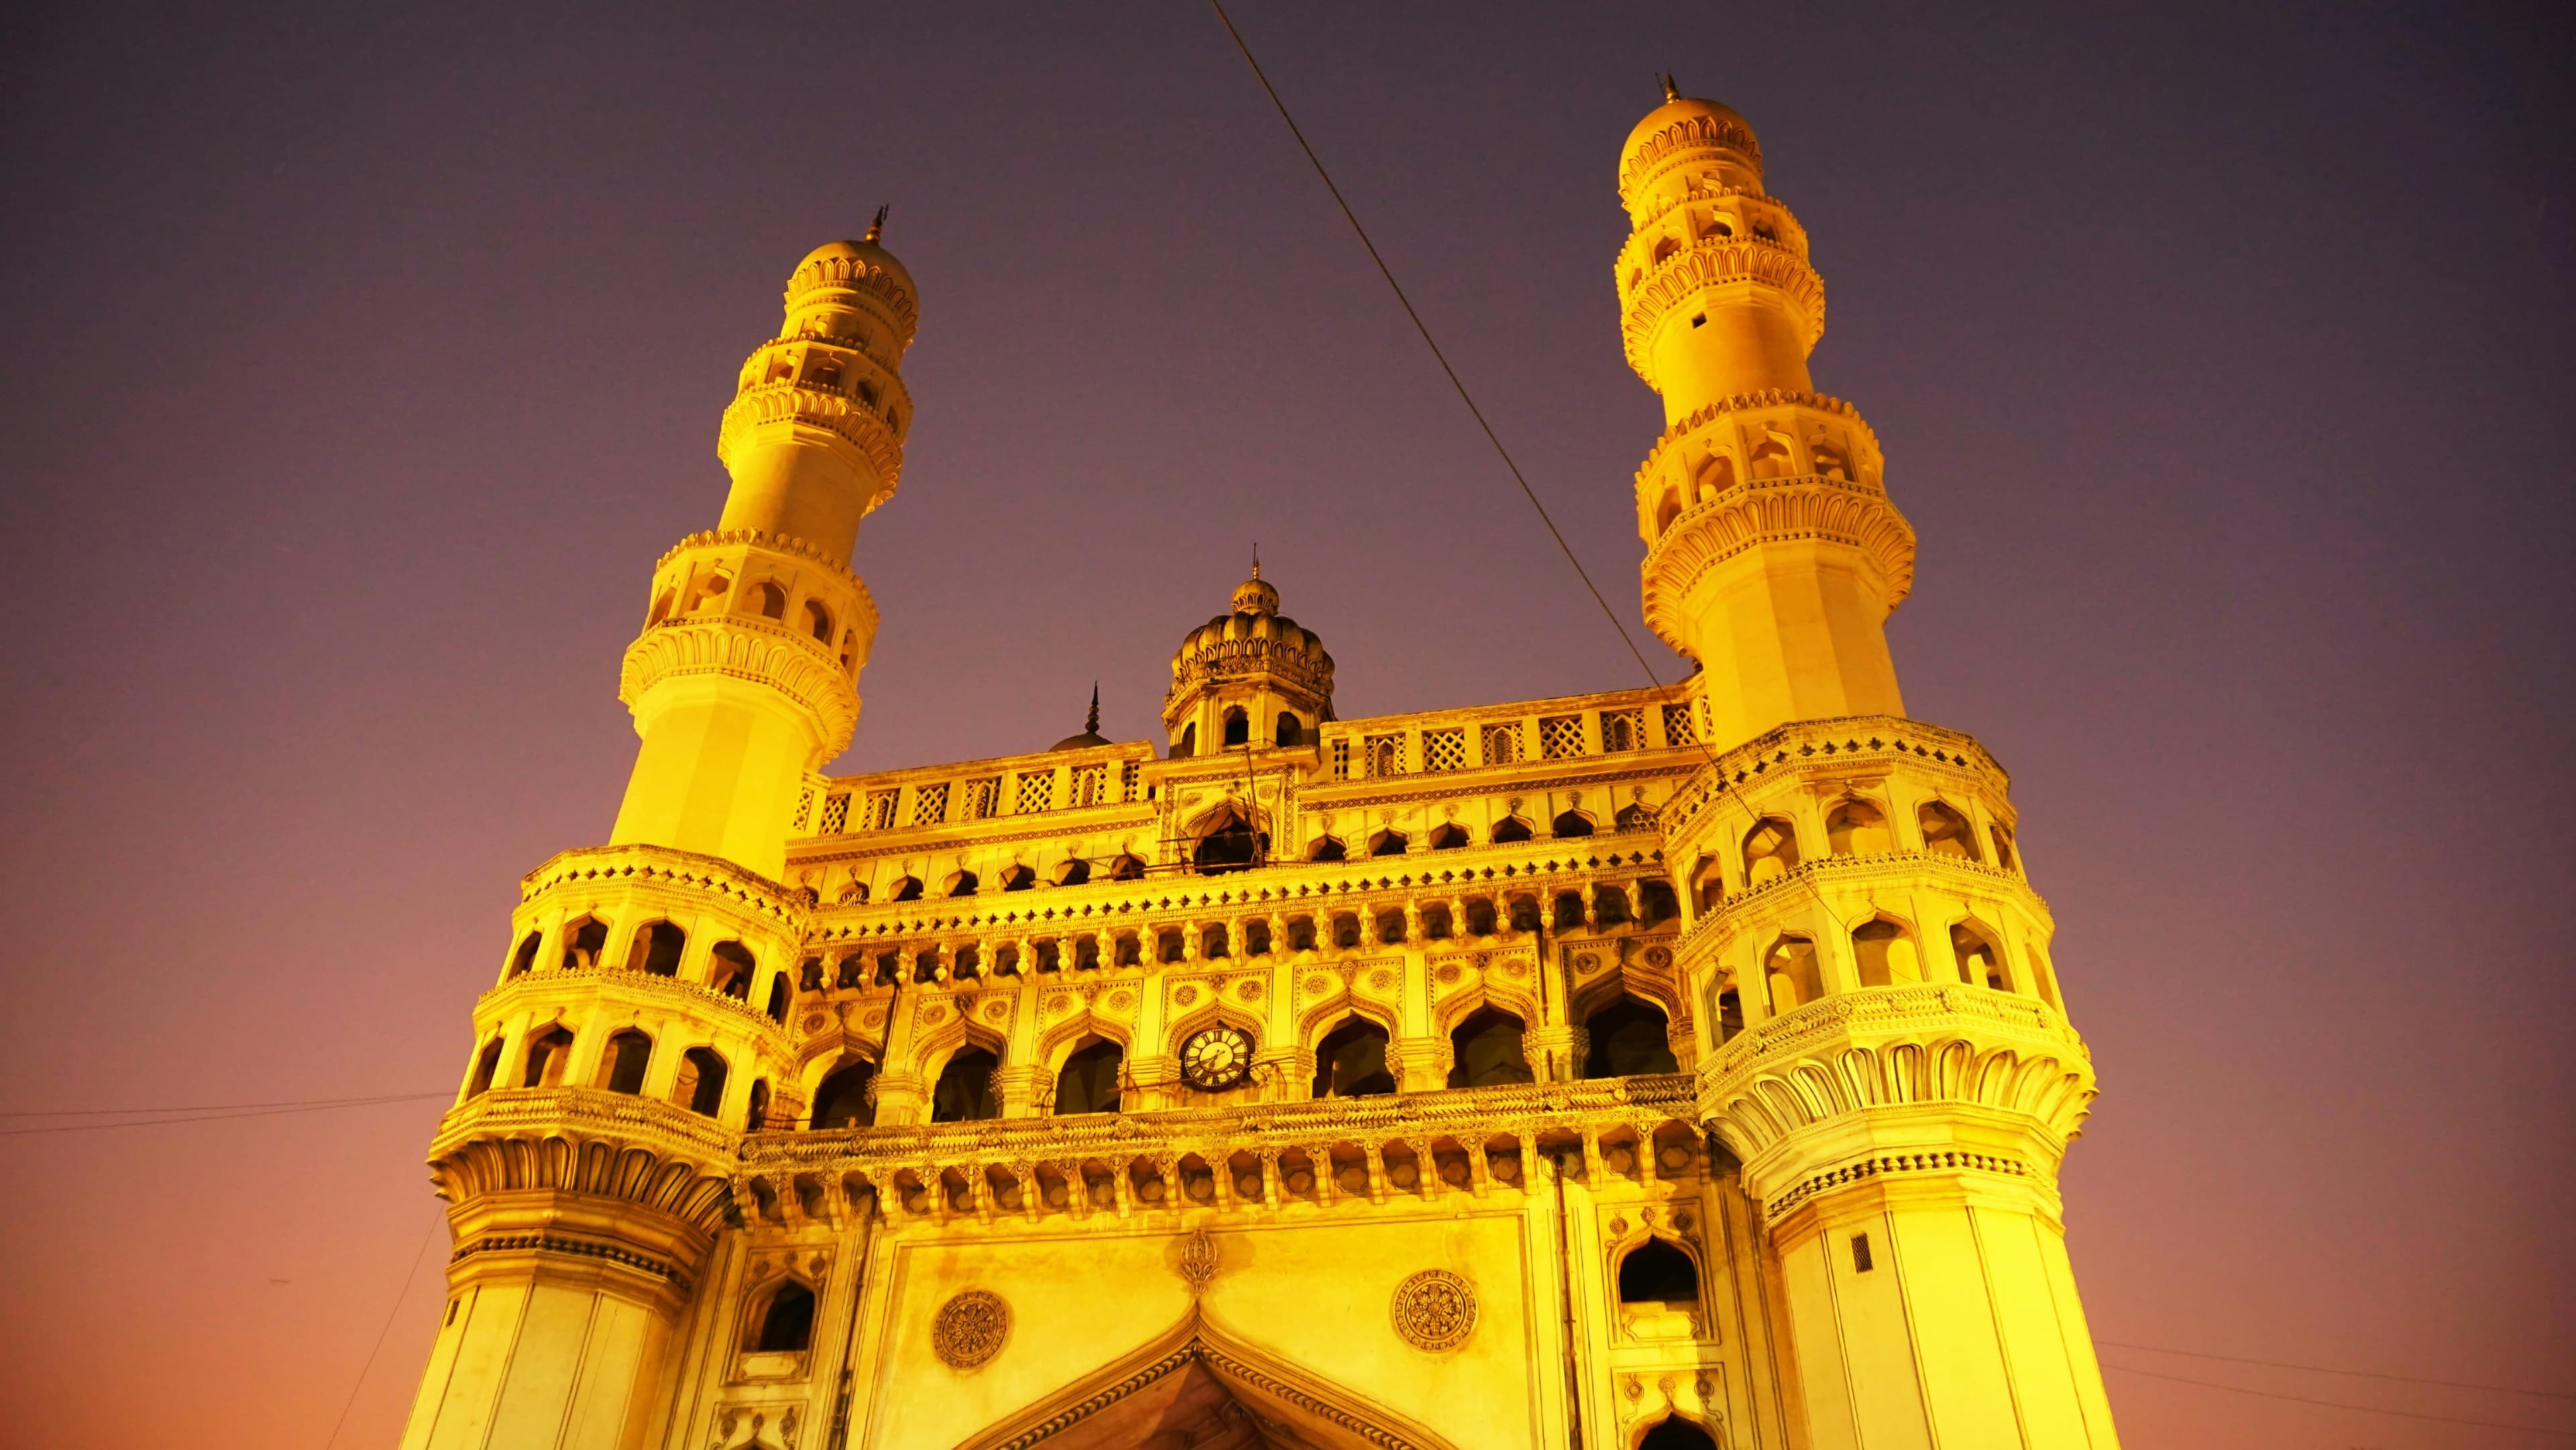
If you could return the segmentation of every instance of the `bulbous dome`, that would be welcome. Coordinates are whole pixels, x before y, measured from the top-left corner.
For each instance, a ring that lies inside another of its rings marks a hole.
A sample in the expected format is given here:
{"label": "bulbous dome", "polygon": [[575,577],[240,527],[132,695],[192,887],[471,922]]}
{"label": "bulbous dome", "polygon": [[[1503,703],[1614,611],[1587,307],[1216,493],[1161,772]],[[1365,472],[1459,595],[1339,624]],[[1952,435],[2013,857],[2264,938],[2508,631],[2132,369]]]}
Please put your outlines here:
{"label": "bulbous dome", "polygon": [[1278,590],[1260,578],[1257,564],[1251,577],[1234,589],[1231,612],[1214,617],[1185,637],[1171,664],[1175,688],[1207,676],[1275,673],[1328,696],[1333,664],[1318,635],[1278,613]]}
{"label": "bulbous dome", "polygon": [[841,320],[852,311],[873,314],[892,328],[896,353],[908,347],[917,322],[918,295],[908,269],[879,242],[879,226],[872,226],[864,239],[828,242],[808,253],[792,273],[784,293],[788,335],[806,331],[847,335]]}
{"label": "bulbous dome", "polygon": [[905,295],[917,299],[918,293],[906,266],[879,242],[865,239],[832,241],[814,249],[801,260],[791,276],[787,291],[787,301],[792,308],[801,296],[824,287],[842,285],[853,273],[883,272]]}
{"label": "bulbous dome", "polygon": [[1664,159],[1679,151],[1718,149],[1734,151],[1758,173],[1763,165],[1758,143],[1749,121],[1731,107],[1711,100],[1679,96],[1668,89],[1668,99],[1647,114],[1632,130],[1621,148],[1618,181],[1622,201],[1632,200],[1638,187]]}

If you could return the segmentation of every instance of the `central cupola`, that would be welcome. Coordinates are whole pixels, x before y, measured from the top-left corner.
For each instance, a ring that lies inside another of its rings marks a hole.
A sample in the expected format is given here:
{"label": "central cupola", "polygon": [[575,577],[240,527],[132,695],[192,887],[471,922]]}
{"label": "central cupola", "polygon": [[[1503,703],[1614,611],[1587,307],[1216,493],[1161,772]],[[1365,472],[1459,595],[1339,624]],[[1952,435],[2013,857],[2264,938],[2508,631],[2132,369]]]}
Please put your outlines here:
{"label": "central cupola", "polygon": [[1226,749],[1298,748],[1313,745],[1318,724],[1331,718],[1332,661],[1318,636],[1279,613],[1279,591],[1261,577],[1257,558],[1250,577],[1233,590],[1230,612],[1215,617],[1186,636],[1172,662],[1172,680],[1162,711],[1173,758],[1214,753]]}

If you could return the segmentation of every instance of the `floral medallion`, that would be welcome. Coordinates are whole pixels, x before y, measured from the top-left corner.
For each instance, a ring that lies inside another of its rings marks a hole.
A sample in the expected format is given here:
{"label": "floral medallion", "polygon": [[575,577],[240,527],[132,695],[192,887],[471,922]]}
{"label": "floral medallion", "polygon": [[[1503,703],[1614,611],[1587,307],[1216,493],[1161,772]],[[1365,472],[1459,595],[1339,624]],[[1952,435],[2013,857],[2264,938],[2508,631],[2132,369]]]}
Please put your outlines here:
{"label": "floral medallion", "polygon": [[1477,1304],[1472,1288],[1464,1278],[1447,1270],[1429,1269],[1410,1276],[1397,1287],[1391,1304],[1392,1324],[1401,1338],[1426,1352],[1443,1352],[1457,1348],[1471,1336],[1477,1320]]}

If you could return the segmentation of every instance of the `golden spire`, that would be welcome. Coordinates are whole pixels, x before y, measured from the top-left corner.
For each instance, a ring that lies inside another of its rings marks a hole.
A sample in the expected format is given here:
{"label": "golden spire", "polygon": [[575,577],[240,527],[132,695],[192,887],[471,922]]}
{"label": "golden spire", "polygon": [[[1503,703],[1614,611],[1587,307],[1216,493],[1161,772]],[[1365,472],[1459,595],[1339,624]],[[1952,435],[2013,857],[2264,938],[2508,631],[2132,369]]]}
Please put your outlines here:
{"label": "golden spire", "polygon": [[1678,101],[1681,97],[1673,76],[1669,73],[1665,73],[1662,78],[1662,85],[1664,98],[1667,103]]}
{"label": "golden spire", "polygon": [[869,243],[878,243],[890,208],[890,204],[878,208],[865,236],[864,240]]}

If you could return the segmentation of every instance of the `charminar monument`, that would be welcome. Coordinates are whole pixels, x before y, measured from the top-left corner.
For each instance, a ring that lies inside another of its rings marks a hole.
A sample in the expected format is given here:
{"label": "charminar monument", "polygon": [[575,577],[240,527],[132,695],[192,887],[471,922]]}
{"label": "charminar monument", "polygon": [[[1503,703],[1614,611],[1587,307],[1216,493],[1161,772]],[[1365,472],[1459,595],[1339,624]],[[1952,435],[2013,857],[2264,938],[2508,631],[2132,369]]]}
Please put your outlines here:
{"label": "charminar monument", "polygon": [[894,496],[915,404],[900,375],[919,298],[879,235],[819,247],[792,270],[779,334],[744,362],[716,444],[733,483],[719,518],[655,562],[619,682],[642,743],[606,844],[568,849],[527,874],[429,1164],[453,1232],[442,1318],[402,1443],[409,1450],[1092,1450],[1592,1450],[2111,1447],[2117,1442],[2064,1240],[2057,1173],[2096,1089],[2050,954],[2051,914],[2027,880],[2005,771],[1972,736],[1907,717],[1882,625],[1915,582],[1914,532],[1890,499],[1877,436],[1809,375],[1826,308],[1804,228],[1768,190],[1754,131],[1728,106],[1672,96],[1635,126],[1617,157],[1630,234],[1613,267],[1624,352],[1667,416],[1633,479],[1644,623],[1699,668],[1684,684],[1356,720],[1335,714],[1333,658],[1257,570],[1173,654],[1159,741],[1111,742],[1091,729],[1025,754],[835,778],[819,772],[851,742],[878,611],[848,563],[861,522]]}

